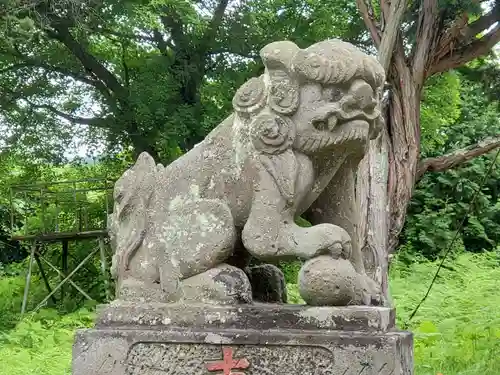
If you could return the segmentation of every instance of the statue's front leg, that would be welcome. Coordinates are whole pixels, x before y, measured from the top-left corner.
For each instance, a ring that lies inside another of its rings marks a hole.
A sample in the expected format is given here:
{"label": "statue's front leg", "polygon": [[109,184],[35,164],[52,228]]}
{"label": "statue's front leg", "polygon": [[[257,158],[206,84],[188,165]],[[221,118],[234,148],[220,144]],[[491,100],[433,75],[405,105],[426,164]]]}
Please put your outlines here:
{"label": "statue's front leg", "polygon": [[328,254],[335,258],[348,258],[351,254],[351,244],[349,235],[344,229],[332,224],[322,224],[307,228],[302,228],[295,224],[294,219],[295,209],[281,195],[278,189],[268,188],[270,189],[261,189],[255,193],[250,214],[242,233],[242,238],[245,248],[255,257],[262,260],[269,260],[297,258],[308,259],[323,254]]}
{"label": "statue's front leg", "polygon": [[[364,259],[362,250],[357,240],[357,226],[360,221],[357,204],[355,197],[355,173],[359,160],[351,157],[346,159],[328,185],[313,204],[305,216],[312,224],[325,223],[330,223],[341,226],[349,233],[352,239],[352,253],[349,259],[351,264],[340,265],[332,263],[329,269],[325,268],[327,264],[310,263],[304,267],[311,270],[317,268],[317,280],[322,283],[326,278],[321,274],[320,269],[324,269],[324,273],[333,277],[337,269],[342,270],[343,276],[337,276],[342,279],[352,279],[346,275],[356,274],[357,282],[352,285],[354,289],[361,290],[361,295],[357,295],[351,303],[355,304],[376,305],[384,304],[383,294],[379,285],[373,278],[373,271],[370,276],[365,268],[367,264],[371,270],[376,267]],[[335,304],[341,304],[342,298],[337,299],[333,295],[325,296],[325,301],[336,301]],[[312,280],[314,272],[310,272],[308,278],[310,283],[314,283]]]}

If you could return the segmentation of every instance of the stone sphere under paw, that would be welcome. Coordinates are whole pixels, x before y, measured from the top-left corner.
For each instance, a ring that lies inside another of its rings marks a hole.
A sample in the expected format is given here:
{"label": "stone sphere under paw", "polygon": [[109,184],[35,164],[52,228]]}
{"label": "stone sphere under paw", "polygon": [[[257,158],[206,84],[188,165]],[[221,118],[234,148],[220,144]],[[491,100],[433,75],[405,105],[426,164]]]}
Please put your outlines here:
{"label": "stone sphere under paw", "polygon": [[360,289],[358,275],[354,269],[350,261],[343,259],[335,259],[327,255],[316,257],[307,261],[300,270],[298,278],[299,292],[301,296],[308,305],[323,306],[344,306],[353,304],[357,304],[360,294]]}

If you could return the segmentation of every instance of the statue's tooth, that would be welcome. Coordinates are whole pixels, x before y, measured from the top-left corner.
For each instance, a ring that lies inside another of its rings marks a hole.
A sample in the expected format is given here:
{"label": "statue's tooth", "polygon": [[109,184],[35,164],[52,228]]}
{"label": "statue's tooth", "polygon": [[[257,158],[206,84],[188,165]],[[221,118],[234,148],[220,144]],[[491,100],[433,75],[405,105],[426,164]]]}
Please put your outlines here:
{"label": "statue's tooth", "polygon": [[336,116],[330,116],[327,121],[327,126],[328,130],[333,131],[333,130],[337,125],[338,120]]}

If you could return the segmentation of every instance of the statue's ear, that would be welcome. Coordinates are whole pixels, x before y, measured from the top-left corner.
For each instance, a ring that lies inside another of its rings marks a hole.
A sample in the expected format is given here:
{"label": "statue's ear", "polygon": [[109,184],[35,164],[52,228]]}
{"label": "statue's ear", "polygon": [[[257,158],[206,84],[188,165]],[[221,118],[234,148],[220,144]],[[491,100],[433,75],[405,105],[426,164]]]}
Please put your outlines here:
{"label": "statue's ear", "polygon": [[267,81],[266,85],[268,88],[268,104],[270,108],[278,113],[289,115],[295,112],[299,105],[299,84],[297,80],[294,76],[291,67],[293,58],[300,49],[294,43],[286,41],[282,41],[269,44],[259,52],[266,69],[265,77]]}
{"label": "statue's ear", "polygon": [[259,154],[258,159],[261,164],[274,179],[283,197],[289,201],[293,199],[295,192],[295,183],[298,171],[296,158],[291,146],[294,142],[296,129],[293,123],[289,118],[280,116],[266,111],[257,116],[250,125],[252,142],[255,149]]}
{"label": "statue's ear", "polygon": [[282,153],[274,155],[264,154],[259,155],[259,160],[261,164],[265,169],[273,178],[283,198],[285,198],[287,202],[292,203],[295,196],[295,186],[298,173],[298,167],[295,155],[292,149],[289,149]]}

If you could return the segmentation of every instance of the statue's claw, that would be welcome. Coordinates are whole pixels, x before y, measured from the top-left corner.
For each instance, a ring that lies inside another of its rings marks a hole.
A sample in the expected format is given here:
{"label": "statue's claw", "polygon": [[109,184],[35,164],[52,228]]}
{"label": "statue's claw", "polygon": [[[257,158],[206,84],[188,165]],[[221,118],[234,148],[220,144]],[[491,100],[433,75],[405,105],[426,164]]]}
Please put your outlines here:
{"label": "statue's claw", "polygon": [[372,278],[365,274],[360,276],[363,287],[363,300],[366,305],[378,306],[382,306],[384,303],[380,287]]}

